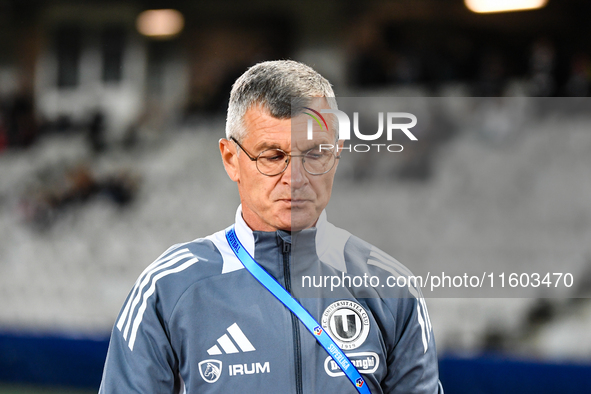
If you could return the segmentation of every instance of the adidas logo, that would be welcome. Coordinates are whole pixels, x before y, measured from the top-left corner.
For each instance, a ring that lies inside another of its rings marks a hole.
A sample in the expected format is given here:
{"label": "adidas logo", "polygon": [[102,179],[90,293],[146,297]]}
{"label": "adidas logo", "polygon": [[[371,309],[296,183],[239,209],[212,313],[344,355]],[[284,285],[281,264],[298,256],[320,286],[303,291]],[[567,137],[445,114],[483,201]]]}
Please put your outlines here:
{"label": "adidas logo", "polygon": [[236,323],[227,328],[228,334],[223,335],[217,339],[217,344],[208,349],[207,353],[212,356],[215,355],[239,353],[236,343],[242,352],[249,352],[257,350],[254,347]]}

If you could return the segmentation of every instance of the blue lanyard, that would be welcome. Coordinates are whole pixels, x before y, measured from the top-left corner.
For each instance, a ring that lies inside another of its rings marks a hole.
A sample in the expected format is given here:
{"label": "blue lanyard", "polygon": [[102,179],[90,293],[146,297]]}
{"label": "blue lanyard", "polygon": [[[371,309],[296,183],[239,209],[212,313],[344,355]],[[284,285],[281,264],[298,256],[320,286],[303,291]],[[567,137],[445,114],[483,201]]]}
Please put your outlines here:
{"label": "blue lanyard", "polygon": [[369,389],[365,381],[355,367],[344,353],[305,308],[296,300],[268,273],[259,265],[243,246],[240,242],[236,234],[233,225],[226,232],[226,237],[229,244],[235,254],[249,272],[268,290],[293,313],[294,313],[316,339],[339,366],[356,388],[359,393],[367,394],[371,394]]}

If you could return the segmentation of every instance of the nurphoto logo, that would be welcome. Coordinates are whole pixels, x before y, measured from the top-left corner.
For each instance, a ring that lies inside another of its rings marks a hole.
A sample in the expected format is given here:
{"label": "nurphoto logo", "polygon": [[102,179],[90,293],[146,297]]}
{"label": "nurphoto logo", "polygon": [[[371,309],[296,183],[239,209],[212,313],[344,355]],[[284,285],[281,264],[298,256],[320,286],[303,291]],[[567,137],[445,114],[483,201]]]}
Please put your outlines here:
{"label": "nurphoto logo", "polygon": [[[383,111],[378,113],[378,130],[372,134],[365,134],[360,131],[359,126],[359,112],[353,112],[353,133],[359,140],[366,141],[375,141],[382,137],[385,128],[387,141],[392,141],[395,131],[401,131],[410,141],[417,141],[416,136],[409,130],[417,125],[417,117],[411,113],[405,112],[387,112],[385,116]],[[303,112],[310,117],[307,123],[307,140],[313,140],[313,129],[314,121],[323,129],[328,130],[328,125],[322,114],[331,114],[335,115],[338,121],[338,140],[351,140],[351,122],[349,116],[343,111],[332,109],[321,109],[320,112],[307,107],[303,108],[311,112]],[[345,150],[359,152],[367,152],[375,148],[379,152],[381,147],[390,152],[401,152],[404,147],[400,144],[354,144],[340,147],[336,146],[337,152]],[[321,144],[319,150],[332,150],[336,147],[331,144]],[[411,122],[400,123],[400,119],[406,119]],[[384,129],[384,118],[386,119],[386,126]]]}

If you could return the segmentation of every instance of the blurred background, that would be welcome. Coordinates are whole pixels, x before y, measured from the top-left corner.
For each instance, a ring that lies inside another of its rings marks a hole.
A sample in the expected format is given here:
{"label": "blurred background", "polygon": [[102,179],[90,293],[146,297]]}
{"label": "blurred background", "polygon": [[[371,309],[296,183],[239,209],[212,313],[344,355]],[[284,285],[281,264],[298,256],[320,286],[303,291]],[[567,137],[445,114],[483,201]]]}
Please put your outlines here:
{"label": "blurred background", "polygon": [[[332,82],[337,96],[412,98],[424,111],[417,127],[421,144],[391,159],[382,155],[378,161],[354,154],[341,163],[329,212],[330,220],[374,243],[410,267],[489,264],[506,271],[526,272],[536,264],[574,273],[575,285],[557,298],[435,298],[428,301],[440,358],[441,380],[448,393],[518,393],[591,392],[591,302],[591,98],[590,3],[584,0],[512,1],[534,9],[483,13],[477,0],[257,1],[125,1],[0,0],[0,393],[84,393],[98,390],[110,332],[123,301],[141,271],[170,245],[208,235],[232,223],[239,199],[234,185],[224,173],[216,143],[224,134],[225,111],[232,83],[247,67],[263,60],[288,58],[308,63]],[[355,215],[371,195],[376,197],[361,224]]]}

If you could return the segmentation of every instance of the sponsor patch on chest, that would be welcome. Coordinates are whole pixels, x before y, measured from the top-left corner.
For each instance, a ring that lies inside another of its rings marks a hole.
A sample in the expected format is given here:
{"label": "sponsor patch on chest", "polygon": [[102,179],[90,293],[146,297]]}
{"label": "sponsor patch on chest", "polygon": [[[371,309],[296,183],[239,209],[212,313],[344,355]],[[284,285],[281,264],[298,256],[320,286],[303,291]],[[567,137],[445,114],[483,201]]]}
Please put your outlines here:
{"label": "sponsor patch on chest", "polygon": [[[347,356],[360,373],[369,374],[376,372],[380,364],[378,353],[370,352],[358,352],[356,353],[346,353]],[[344,374],[336,362],[329,355],[325,360],[324,367],[327,374],[332,377],[343,376]]]}

